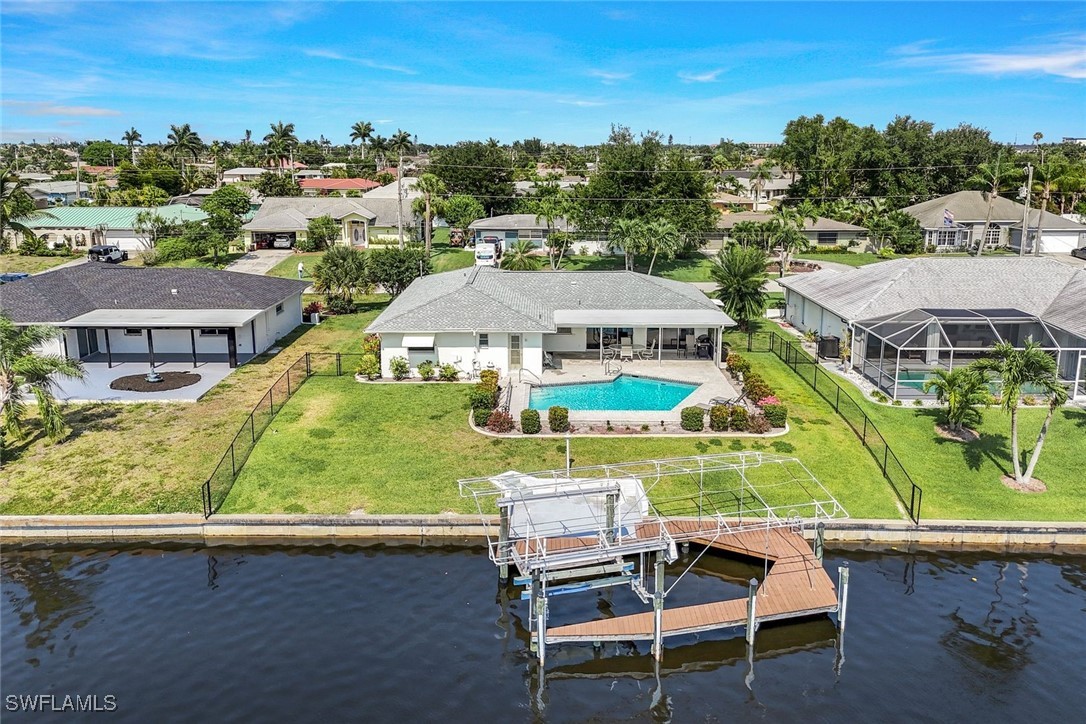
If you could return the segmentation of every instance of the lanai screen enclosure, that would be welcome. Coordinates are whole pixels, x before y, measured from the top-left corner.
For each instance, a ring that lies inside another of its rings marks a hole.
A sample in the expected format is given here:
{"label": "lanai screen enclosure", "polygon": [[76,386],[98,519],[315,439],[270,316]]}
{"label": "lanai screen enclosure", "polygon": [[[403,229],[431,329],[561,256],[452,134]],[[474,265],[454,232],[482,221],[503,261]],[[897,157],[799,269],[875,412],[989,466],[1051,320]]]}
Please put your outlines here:
{"label": "lanai screen enclosure", "polygon": [[854,324],[855,336],[853,347],[856,367],[895,400],[931,397],[922,391],[924,383],[938,367],[949,370],[967,365],[990,354],[991,345],[1004,341],[1020,349],[1029,341],[1035,342],[1056,358],[1060,379],[1069,387],[1072,398],[1086,394],[1086,339],[1017,309],[914,309],[905,312],[859,321]]}

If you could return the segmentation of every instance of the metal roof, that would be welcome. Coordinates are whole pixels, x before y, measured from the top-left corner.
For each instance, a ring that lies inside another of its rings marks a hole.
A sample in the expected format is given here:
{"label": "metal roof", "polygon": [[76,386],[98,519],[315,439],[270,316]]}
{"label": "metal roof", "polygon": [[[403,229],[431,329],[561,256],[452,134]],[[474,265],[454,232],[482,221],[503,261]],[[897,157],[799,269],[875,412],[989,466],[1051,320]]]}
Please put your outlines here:
{"label": "metal roof", "polygon": [[57,228],[92,229],[104,226],[108,230],[134,229],[136,216],[141,212],[150,211],[171,222],[198,221],[208,218],[207,213],[197,208],[182,203],[158,207],[104,207],[90,206],[84,207],[72,206],[48,208],[42,215],[24,222],[30,228],[52,229]]}
{"label": "metal roof", "polygon": [[[659,325],[665,312],[674,325],[691,324],[694,317],[707,326],[732,326],[734,322],[697,289],[688,284],[626,271],[602,271],[515,272],[485,267],[473,267],[419,278],[391,303],[367,329],[371,332],[424,332],[465,331],[554,332],[557,325],[596,324],[607,311],[629,324]],[[638,310],[651,310],[651,314],[637,315]]]}

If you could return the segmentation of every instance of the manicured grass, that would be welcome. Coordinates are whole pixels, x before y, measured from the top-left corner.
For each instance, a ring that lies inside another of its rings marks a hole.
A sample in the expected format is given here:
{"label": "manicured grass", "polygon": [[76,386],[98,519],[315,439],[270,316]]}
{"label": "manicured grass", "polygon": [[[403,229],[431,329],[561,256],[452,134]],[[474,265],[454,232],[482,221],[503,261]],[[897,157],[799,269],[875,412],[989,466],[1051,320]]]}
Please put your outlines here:
{"label": "manicured grass", "polygon": [[312,270],[317,261],[323,256],[323,252],[309,252],[307,253],[296,253],[283,259],[265,274],[272,276],[295,279],[297,278],[297,266],[299,262],[304,263],[305,267],[304,278],[312,281]]}
{"label": "manicured grass", "polygon": [[[165,268],[203,268],[222,269],[234,261],[244,256],[244,252],[234,252],[226,254],[220,254],[217,260],[209,256],[205,257],[163,262],[154,266]],[[144,266],[137,252],[126,262],[121,263],[127,266]]]}
{"label": "manicured grass", "polygon": [[15,273],[27,273],[34,274],[80,258],[75,256],[25,256],[12,253],[10,254],[0,254],[0,273],[8,272]]}
{"label": "manicured grass", "polygon": [[859,267],[886,260],[876,255],[869,253],[851,253],[823,254],[812,252],[798,254],[796,260],[813,261],[817,263],[824,262],[833,262],[854,267]]}
{"label": "manicured grass", "polygon": [[0,514],[42,514],[192,512],[201,510],[199,487],[213,469],[244,419],[274,380],[305,351],[357,351],[363,329],[387,302],[387,297],[360,298],[361,313],[327,319],[315,327],[301,326],[287,339],[284,351],[273,357],[261,357],[237,370],[200,401],[192,404],[74,405],[66,409],[66,420],[73,432],[65,442],[52,446],[43,438],[36,417],[28,420],[30,438],[8,449],[15,457],[0,469]]}
{"label": "manicured grass", "polygon": [[[458,478],[487,475],[511,469],[530,471],[564,466],[564,441],[557,439],[499,440],[473,433],[467,425],[468,406],[466,385],[362,385],[347,377],[312,377],[284,408],[251,455],[221,512],[280,512],[343,513],[359,509],[372,513],[403,513],[474,512],[473,503],[459,498],[455,482]],[[616,437],[612,438],[575,438],[572,444],[575,466],[754,449],[798,456],[855,517],[899,517],[892,495],[871,457],[821,398],[808,391],[774,356],[762,354],[757,361],[791,411],[793,430],[783,437],[765,439]]]}

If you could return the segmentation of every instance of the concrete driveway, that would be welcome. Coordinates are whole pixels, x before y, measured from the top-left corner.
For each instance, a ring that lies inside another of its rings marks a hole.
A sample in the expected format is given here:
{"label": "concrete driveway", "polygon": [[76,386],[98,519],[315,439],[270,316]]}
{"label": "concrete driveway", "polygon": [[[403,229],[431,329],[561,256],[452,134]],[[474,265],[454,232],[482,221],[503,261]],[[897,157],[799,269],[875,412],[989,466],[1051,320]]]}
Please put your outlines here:
{"label": "concrete driveway", "polygon": [[224,270],[259,275],[264,275],[283,260],[293,255],[293,251],[288,249],[268,249],[250,252],[226,266]]}
{"label": "concrete driveway", "polygon": [[178,363],[172,362],[156,365],[156,372],[188,372],[200,375],[200,380],[195,384],[178,389],[159,392],[139,392],[112,390],[109,383],[120,377],[146,374],[149,370],[148,362],[129,362],[115,363],[111,369],[104,363],[84,363],[85,377],[82,381],[61,379],[57,381],[55,393],[57,399],[67,402],[194,402],[234,371],[227,362],[214,362],[202,363],[195,368],[189,363]]}

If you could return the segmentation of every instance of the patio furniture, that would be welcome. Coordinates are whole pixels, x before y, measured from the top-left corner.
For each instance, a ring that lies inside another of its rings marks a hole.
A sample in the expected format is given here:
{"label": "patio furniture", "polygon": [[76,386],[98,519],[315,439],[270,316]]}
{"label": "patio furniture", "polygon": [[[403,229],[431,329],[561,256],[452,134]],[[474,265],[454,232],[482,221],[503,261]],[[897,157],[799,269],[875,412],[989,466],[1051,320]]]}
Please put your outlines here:
{"label": "patio furniture", "polygon": [[602,350],[604,360],[614,360],[620,349],[614,345],[608,345]]}
{"label": "patio furniture", "polygon": [[685,337],[685,344],[684,346],[688,353],[696,349],[695,344],[695,338],[693,334],[686,334]]}
{"label": "patio furniture", "polygon": [[628,343],[624,343],[621,346],[619,357],[619,361],[633,361],[634,353],[632,344]]}
{"label": "patio furniture", "polygon": [[555,368],[554,359],[552,353],[545,351],[543,353],[543,368]]}
{"label": "patio furniture", "polygon": [[637,351],[638,357],[643,360],[648,360],[653,358],[658,340],[654,339],[649,347],[641,349]]}

